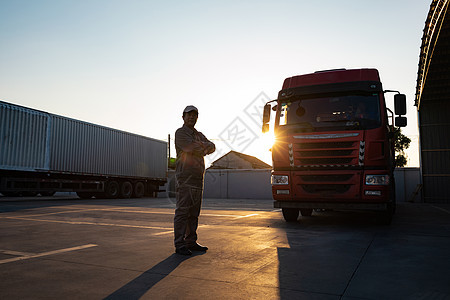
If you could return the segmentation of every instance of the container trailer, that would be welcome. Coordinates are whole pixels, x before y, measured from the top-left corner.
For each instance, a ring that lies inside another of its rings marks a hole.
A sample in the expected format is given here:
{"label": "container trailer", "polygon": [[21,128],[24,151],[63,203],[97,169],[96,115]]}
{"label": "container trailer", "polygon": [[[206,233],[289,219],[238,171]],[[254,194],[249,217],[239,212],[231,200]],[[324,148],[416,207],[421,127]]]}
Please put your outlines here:
{"label": "container trailer", "polygon": [[52,195],[56,192],[76,192],[80,198],[122,198],[150,196],[156,196],[160,186],[164,185],[167,180],[167,142],[45,112],[5,102],[0,100],[0,193],[6,196]]}

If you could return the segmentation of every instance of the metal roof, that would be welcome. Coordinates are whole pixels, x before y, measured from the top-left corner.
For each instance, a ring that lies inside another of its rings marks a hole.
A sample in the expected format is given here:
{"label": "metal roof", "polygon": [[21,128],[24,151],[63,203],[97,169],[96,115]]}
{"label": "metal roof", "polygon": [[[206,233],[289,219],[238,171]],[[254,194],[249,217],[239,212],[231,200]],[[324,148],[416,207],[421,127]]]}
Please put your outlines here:
{"label": "metal roof", "polygon": [[433,0],[431,4],[423,33],[417,80],[415,105],[417,105],[420,137],[421,170],[423,187],[422,193],[424,202],[435,203],[450,203],[450,124],[449,120],[450,108],[450,13],[449,6],[450,0]]}
{"label": "metal roof", "polygon": [[450,63],[450,19],[448,7],[450,0],[433,0],[430,6],[430,8],[424,27],[420,54],[416,90],[415,106],[420,110],[420,105],[422,101],[427,100],[423,92],[428,92],[432,94],[442,94],[440,95],[428,95],[433,99],[445,97],[448,98],[448,91],[450,75],[450,71],[449,67]]}

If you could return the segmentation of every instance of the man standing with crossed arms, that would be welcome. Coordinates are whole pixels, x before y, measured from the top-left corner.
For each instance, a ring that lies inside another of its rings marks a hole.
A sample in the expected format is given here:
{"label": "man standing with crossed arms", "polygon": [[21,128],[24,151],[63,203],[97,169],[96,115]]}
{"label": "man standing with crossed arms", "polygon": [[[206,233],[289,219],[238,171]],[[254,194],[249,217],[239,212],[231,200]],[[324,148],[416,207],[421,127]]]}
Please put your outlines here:
{"label": "man standing with crossed arms", "polygon": [[215,145],[194,128],[198,117],[198,110],[195,106],[189,105],[184,109],[183,114],[184,125],[175,132],[175,145],[177,154],[176,167],[176,207],[174,221],[174,236],[175,252],[181,255],[191,255],[193,251],[201,251],[205,252],[208,248],[197,243],[197,236],[198,218],[200,213],[203,190],[203,182],[205,169],[204,156],[215,152]]}

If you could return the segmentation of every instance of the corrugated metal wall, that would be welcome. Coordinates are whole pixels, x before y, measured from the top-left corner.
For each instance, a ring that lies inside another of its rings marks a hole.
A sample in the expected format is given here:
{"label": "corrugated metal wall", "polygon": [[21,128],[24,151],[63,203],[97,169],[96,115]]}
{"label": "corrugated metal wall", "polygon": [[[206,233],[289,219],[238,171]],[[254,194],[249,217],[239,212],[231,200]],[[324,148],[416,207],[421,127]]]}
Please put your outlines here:
{"label": "corrugated metal wall", "polygon": [[[271,170],[250,170],[228,169],[209,169],[205,171],[204,194],[204,198],[214,198],[257,199],[272,199],[270,178],[271,174]],[[420,182],[420,172],[419,168],[395,168],[394,173],[396,184],[396,202],[420,202],[420,190],[417,189]],[[175,197],[175,171],[170,169],[168,181],[162,190],[168,191],[165,193],[160,193],[158,197]]]}
{"label": "corrugated metal wall", "polygon": [[450,18],[449,1],[434,0],[430,7],[430,11],[425,26],[421,50],[416,97],[416,104],[418,108],[421,151],[421,160],[424,202],[435,203],[450,203],[450,82]]}
{"label": "corrugated metal wall", "polygon": [[35,170],[37,169],[48,170],[48,135],[49,115],[47,114],[17,106],[8,104],[4,102],[0,102],[0,168],[12,170]]}
{"label": "corrugated metal wall", "polygon": [[0,153],[0,164],[3,169],[14,170],[37,170],[41,169],[65,173],[92,174],[155,178],[165,178],[167,169],[167,146],[166,142],[129,133],[52,114],[48,114],[2,102],[0,102],[0,132],[1,136]]}
{"label": "corrugated metal wall", "polygon": [[424,192],[423,195],[425,202],[436,203],[450,203],[450,125],[448,121],[450,110],[450,94],[449,99],[445,100],[422,103],[419,118],[420,122],[421,150],[423,185]]}

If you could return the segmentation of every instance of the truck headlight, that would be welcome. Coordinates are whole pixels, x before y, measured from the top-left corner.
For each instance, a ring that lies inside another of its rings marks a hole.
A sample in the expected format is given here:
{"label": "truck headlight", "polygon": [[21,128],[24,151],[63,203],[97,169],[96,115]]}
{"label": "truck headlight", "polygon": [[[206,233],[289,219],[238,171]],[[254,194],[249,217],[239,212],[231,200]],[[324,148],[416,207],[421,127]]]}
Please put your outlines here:
{"label": "truck headlight", "polygon": [[389,185],[389,175],[366,175],[365,180],[365,184],[368,185]]}
{"label": "truck headlight", "polygon": [[274,185],[288,185],[289,182],[288,177],[287,175],[272,175],[271,178],[271,184]]}

